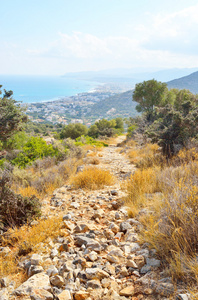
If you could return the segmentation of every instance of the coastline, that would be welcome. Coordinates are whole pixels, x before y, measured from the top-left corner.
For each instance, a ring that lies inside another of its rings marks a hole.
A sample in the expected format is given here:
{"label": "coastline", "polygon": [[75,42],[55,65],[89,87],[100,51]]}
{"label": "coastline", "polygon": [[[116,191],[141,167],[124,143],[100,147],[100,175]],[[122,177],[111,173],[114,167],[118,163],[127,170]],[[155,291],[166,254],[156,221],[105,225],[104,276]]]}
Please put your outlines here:
{"label": "coastline", "polygon": [[100,82],[80,80],[72,78],[66,78],[59,76],[36,76],[14,75],[0,75],[0,83],[4,89],[13,91],[13,98],[18,101],[25,105],[33,103],[40,103],[58,101],[63,98],[71,97],[83,93],[87,93],[91,92],[96,91],[101,84]]}

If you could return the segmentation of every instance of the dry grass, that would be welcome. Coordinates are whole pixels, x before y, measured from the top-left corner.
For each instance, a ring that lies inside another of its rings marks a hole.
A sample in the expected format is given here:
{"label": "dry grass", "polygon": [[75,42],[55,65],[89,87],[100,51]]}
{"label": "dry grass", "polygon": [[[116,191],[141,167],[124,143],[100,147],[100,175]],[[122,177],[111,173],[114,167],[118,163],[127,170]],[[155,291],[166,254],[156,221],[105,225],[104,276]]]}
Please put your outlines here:
{"label": "dry grass", "polygon": [[164,158],[159,151],[160,149],[158,145],[156,144],[148,144],[143,147],[138,147],[137,148],[136,143],[128,153],[129,158],[131,162],[131,163],[135,164],[136,167],[143,169],[150,168],[156,166],[162,165],[165,163],[165,159]]}
{"label": "dry grass", "polygon": [[40,193],[38,193],[38,192],[35,188],[31,186],[26,186],[28,187],[20,187],[17,189],[15,188],[16,191],[20,194],[25,197],[31,197],[33,195],[37,196],[36,197],[40,198]]}
{"label": "dry grass", "polygon": [[129,181],[128,179],[125,185],[125,189],[127,190],[128,194],[127,198],[125,200],[129,205],[142,206],[145,201],[145,194],[149,194],[154,193],[159,191],[159,187],[157,178],[157,174],[160,170],[156,168],[148,168],[150,169],[142,170],[138,170],[132,175],[131,175]]}
{"label": "dry grass", "polygon": [[57,217],[49,218],[46,220],[39,220],[36,225],[31,226],[25,225],[19,228],[9,229],[6,234],[2,239],[2,244],[4,247],[9,246],[11,251],[8,255],[0,254],[0,277],[11,275],[17,276],[22,279],[18,281],[23,280],[24,274],[23,270],[18,267],[18,260],[21,255],[24,255],[38,251],[45,251],[45,245],[49,240],[49,238],[54,238],[62,234],[61,229],[62,217],[61,216]]}
{"label": "dry grass", "polygon": [[94,151],[89,153],[88,152],[87,157],[94,157],[98,154],[96,153],[98,152]]}
{"label": "dry grass", "polygon": [[184,165],[189,164],[189,163],[194,161],[198,161],[198,153],[196,148],[194,147],[190,149],[181,149],[178,154],[174,157],[173,158],[171,164],[174,165]]}
{"label": "dry grass", "polygon": [[111,175],[109,171],[106,171],[99,168],[93,167],[89,167],[80,172],[72,178],[71,183],[75,189],[81,188],[93,190],[96,189],[100,189],[107,185],[108,186],[113,184],[114,180],[113,176]]}
{"label": "dry grass", "polygon": [[[156,249],[159,256],[169,269],[170,274],[174,280],[182,280],[188,282],[191,286],[193,282],[198,284],[198,263],[197,259],[198,251],[198,154],[195,148],[181,150],[171,161],[167,162],[157,158],[158,154],[158,146],[149,144],[142,148],[138,149],[134,147],[129,153],[130,159],[139,169],[131,176],[126,185],[128,196],[126,200],[129,210],[129,217],[138,216],[145,229],[141,230],[142,242],[148,242],[152,248]],[[139,210],[144,207],[153,212],[148,214],[138,215]]]}
{"label": "dry grass", "polygon": [[82,163],[79,159],[75,158],[71,158],[62,162],[57,165],[53,165],[48,168],[41,169],[36,167],[34,168],[32,167],[28,169],[14,169],[14,182],[12,186],[13,190],[18,193],[22,194],[24,196],[30,196],[34,195],[39,198],[43,198],[44,196],[52,194],[55,189],[65,184],[70,177],[75,174],[78,165]]}
{"label": "dry grass", "polygon": [[100,161],[97,157],[92,157],[94,158],[90,158],[87,162],[88,164],[97,165],[101,162]]}

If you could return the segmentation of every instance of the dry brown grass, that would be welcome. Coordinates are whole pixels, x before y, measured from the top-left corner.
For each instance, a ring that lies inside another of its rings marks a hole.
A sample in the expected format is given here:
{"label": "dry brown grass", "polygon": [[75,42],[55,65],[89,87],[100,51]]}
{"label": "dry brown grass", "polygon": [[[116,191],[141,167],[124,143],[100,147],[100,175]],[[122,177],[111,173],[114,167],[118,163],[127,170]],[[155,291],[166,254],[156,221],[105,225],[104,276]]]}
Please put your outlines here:
{"label": "dry brown grass", "polygon": [[62,235],[61,231],[62,217],[60,216],[58,217],[53,217],[46,220],[38,220],[37,224],[32,226],[25,225],[19,228],[9,229],[4,237],[2,237],[2,244],[4,247],[9,246],[11,251],[8,255],[0,254],[0,277],[9,275],[18,276],[20,283],[24,277],[24,271],[18,267],[18,259],[20,255],[24,255],[38,251],[45,251],[45,246],[49,240],[49,238],[54,238],[60,235]]}
{"label": "dry brown grass", "polygon": [[20,194],[25,197],[30,197],[34,195],[39,198],[40,198],[41,195],[38,192],[35,188],[31,186],[26,186],[28,187],[20,187],[17,189],[15,188],[16,191]]}
{"label": "dry brown grass", "polygon": [[132,175],[130,177],[127,181],[125,185],[125,189],[127,190],[128,194],[126,199],[125,200],[128,204],[132,204],[136,206],[142,206],[145,200],[145,194],[155,193],[155,192],[159,191],[158,181],[157,178],[157,174],[160,170],[156,168],[150,168],[148,169],[142,170],[138,170]]}
{"label": "dry brown grass", "polygon": [[87,157],[94,157],[98,154],[96,153],[98,152],[94,151],[89,153],[88,152]]}
{"label": "dry brown grass", "polygon": [[93,190],[96,189],[100,189],[107,185],[108,186],[113,184],[114,180],[113,176],[111,175],[109,171],[106,171],[96,167],[87,167],[89,168],[85,168],[82,172],[80,172],[72,178],[71,183],[75,189],[81,188]]}
{"label": "dry brown grass", "polygon": [[92,157],[94,158],[90,158],[87,162],[89,164],[96,165],[100,164],[100,160],[96,157]]}
{"label": "dry brown grass", "polygon": [[137,147],[135,143],[135,146],[132,146],[132,149],[128,151],[128,156],[131,162],[131,163],[135,164],[136,167],[143,169],[149,168],[165,164],[165,159],[161,154],[159,151],[160,147],[156,144],[147,144],[143,147]]}
{"label": "dry brown grass", "polygon": [[46,169],[39,169],[31,167],[32,168],[22,170],[18,169],[14,169],[14,182],[12,186],[13,190],[18,193],[22,194],[24,196],[30,196],[34,195],[39,198],[43,198],[44,196],[52,194],[55,189],[64,185],[70,176],[74,175],[77,169],[77,166],[83,162],[80,160],[75,158],[71,158],[62,162],[58,165],[54,165]]}
{"label": "dry brown grass", "polygon": [[[198,250],[198,154],[196,148],[187,149],[182,149],[172,160],[166,161],[162,159],[158,159],[158,146],[149,144],[142,148],[133,147],[129,153],[130,159],[139,169],[131,176],[126,185],[128,196],[126,200],[129,210],[129,217],[137,216],[145,228],[141,232],[142,242],[148,242],[152,248],[156,249],[159,256],[166,264],[173,279],[186,281],[190,286],[198,283],[198,264],[197,260]],[[140,208],[146,208],[153,213],[138,215]]]}

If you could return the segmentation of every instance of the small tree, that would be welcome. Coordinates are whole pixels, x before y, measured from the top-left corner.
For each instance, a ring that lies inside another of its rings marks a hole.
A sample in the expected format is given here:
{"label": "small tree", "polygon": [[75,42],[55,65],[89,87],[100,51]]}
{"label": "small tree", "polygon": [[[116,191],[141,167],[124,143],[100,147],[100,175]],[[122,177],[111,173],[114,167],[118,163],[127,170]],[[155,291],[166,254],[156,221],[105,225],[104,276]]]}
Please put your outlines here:
{"label": "small tree", "polygon": [[139,103],[136,107],[137,112],[146,112],[150,118],[152,117],[154,110],[155,106],[159,106],[164,102],[165,98],[165,97],[168,92],[167,84],[165,83],[159,82],[153,79],[151,80],[145,81],[141,83],[136,84],[135,89],[133,93],[133,100]]}
{"label": "small tree", "polygon": [[61,132],[60,134],[60,138],[62,139],[69,138],[75,139],[83,135],[86,135],[88,131],[87,127],[85,125],[78,123],[76,124],[70,124],[64,127]]}
{"label": "small tree", "polygon": [[175,145],[179,144],[182,146],[186,146],[190,138],[196,137],[198,130],[198,106],[190,101],[186,101],[181,105],[180,110],[176,110],[175,108],[170,105],[168,105],[162,108],[159,108],[157,115],[157,120],[148,128],[147,133],[149,137],[151,137],[153,142],[156,142],[162,147],[163,153],[168,158],[175,154]]}
{"label": "small tree", "polygon": [[88,135],[91,137],[96,138],[99,136],[99,132],[98,127],[94,124],[95,125],[91,125],[88,131]]}
{"label": "small tree", "polygon": [[119,117],[115,119],[116,124],[115,128],[118,133],[123,133],[124,131],[124,123],[122,118],[120,117]]}
{"label": "small tree", "polygon": [[[24,114],[24,110],[17,101],[15,101],[12,97],[13,92],[4,90],[4,93],[2,97],[0,97],[0,140],[4,142],[9,138],[17,131],[21,129],[23,122],[27,122],[27,116]],[[0,85],[0,95],[2,94],[1,87],[2,89],[2,85]]]}

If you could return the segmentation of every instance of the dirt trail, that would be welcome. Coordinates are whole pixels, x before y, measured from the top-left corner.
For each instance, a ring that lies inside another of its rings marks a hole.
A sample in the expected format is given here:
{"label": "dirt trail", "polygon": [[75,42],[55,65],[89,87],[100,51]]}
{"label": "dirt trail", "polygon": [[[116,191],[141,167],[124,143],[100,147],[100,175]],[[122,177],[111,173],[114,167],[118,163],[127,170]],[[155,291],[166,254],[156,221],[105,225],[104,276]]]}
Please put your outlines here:
{"label": "dirt trail", "polygon": [[[49,201],[45,200],[45,212],[48,211],[47,216],[63,213],[63,229],[66,235],[49,242],[48,248],[48,254],[37,253],[37,259],[26,258],[25,267],[29,262],[28,269],[31,280],[14,291],[14,295],[23,295],[22,299],[32,299],[51,299],[62,300],[67,299],[84,300],[114,300],[169,299],[174,289],[169,279],[164,282],[159,283],[156,277],[160,262],[155,256],[155,251],[147,249],[146,245],[140,245],[138,235],[140,224],[137,220],[128,218],[127,208],[121,205],[125,192],[122,188],[123,182],[134,171],[134,167],[122,152],[123,148],[116,145],[124,140],[124,136],[117,138],[113,144],[99,152],[98,158],[100,162],[99,167],[110,171],[117,179],[114,185],[100,190],[88,191],[79,189],[74,191],[67,185],[55,190],[53,195]],[[38,289],[42,287],[40,292],[42,296],[38,298]],[[38,270],[38,264],[43,266]]]}
{"label": "dirt trail", "polygon": [[100,162],[99,166],[108,170],[115,176],[119,179],[119,184],[121,184],[123,179],[127,178],[132,172],[134,172],[135,167],[130,162],[126,155],[122,154],[123,148],[116,145],[118,145],[125,140],[125,136],[121,136],[117,138],[116,137],[114,144],[110,144],[109,147],[103,148],[102,153],[103,157],[99,157],[100,161]]}

